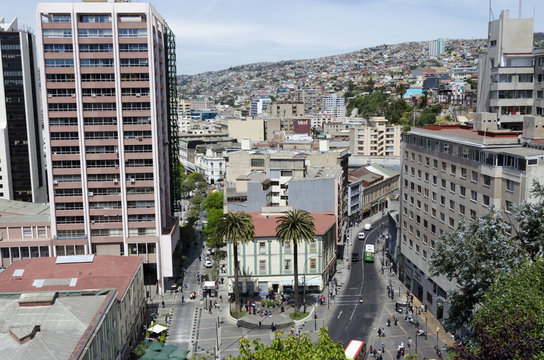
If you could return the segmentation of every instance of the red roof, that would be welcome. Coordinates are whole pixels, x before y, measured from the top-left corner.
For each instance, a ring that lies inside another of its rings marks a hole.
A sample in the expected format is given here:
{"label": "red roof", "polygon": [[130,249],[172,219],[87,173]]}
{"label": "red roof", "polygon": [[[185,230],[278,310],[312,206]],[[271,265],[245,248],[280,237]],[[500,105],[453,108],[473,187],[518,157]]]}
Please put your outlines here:
{"label": "red roof", "polygon": [[[83,262],[56,264],[56,257],[45,257],[19,260],[8,267],[5,271],[0,274],[0,292],[23,292],[46,291],[81,290],[91,289],[114,288],[118,291],[116,298],[120,301],[143,260],[142,258],[135,256],[115,256],[95,255],[92,262]],[[46,281],[38,288],[41,282],[36,280],[47,280],[54,278],[59,285],[49,285]],[[14,276],[15,270],[24,270],[22,276]],[[69,279],[76,285],[70,287]]]}
{"label": "red roof", "polygon": [[[276,227],[278,224],[278,218],[284,214],[263,214],[259,212],[248,212],[252,216],[255,229],[255,237],[276,237]],[[314,219],[315,231],[315,235],[324,235],[330,228],[336,224],[336,216],[332,213],[310,213]]]}

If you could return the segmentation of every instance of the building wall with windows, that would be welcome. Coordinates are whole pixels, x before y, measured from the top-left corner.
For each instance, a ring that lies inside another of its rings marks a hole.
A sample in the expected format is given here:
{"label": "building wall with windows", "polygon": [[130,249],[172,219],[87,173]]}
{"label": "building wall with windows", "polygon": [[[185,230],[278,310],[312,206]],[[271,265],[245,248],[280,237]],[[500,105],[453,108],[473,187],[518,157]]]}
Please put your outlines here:
{"label": "building wall with windows", "polygon": [[445,125],[414,128],[405,134],[402,146],[401,202],[400,207],[400,245],[399,277],[410,290],[440,318],[446,315],[445,310],[437,306],[437,297],[446,297],[447,291],[455,287],[455,282],[442,277],[430,276],[429,261],[442,234],[452,232],[463,219],[468,220],[483,216],[492,206],[504,212],[506,220],[512,220],[512,207],[524,201],[531,201],[530,192],[533,180],[541,179],[544,174],[544,150],[525,147],[518,143],[518,132],[499,130],[493,132],[475,131],[469,126]]}
{"label": "building wall with windows", "polygon": [[350,148],[350,152],[354,155],[385,156],[400,156],[400,150],[402,126],[398,125],[388,126],[386,118],[381,117],[372,117],[368,125],[362,124],[355,124],[351,126],[349,132]]}
{"label": "building wall with windows", "polygon": [[19,201],[36,202],[47,202],[47,193],[41,122],[41,112],[36,51],[36,40],[34,34],[19,29],[16,18],[8,23],[0,22],[0,175],[0,198]]}
{"label": "building wall with windows", "polygon": [[148,3],[84,2],[80,3],[39,3],[37,9],[38,37],[47,157],[49,188],[51,203],[51,232],[54,240],[69,240],[83,246],[86,253],[117,255],[132,255],[132,244],[146,244],[141,249],[138,245],[136,250],[154,251],[146,256],[147,268],[158,281],[158,291],[163,291],[163,278],[172,275],[171,254],[176,243],[178,221],[173,217],[170,201],[168,83],[167,35],[169,31],[163,18]]}
{"label": "building wall with windows", "polygon": [[[293,289],[293,244],[281,244],[276,238],[275,231],[277,224],[277,218],[283,214],[279,211],[275,213],[269,212],[250,212],[255,226],[255,237],[253,241],[238,246],[238,257],[240,264],[240,282],[241,292],[249,295],[256,294],[267,295],[271,289],[277,293],[282,292],[291,293]],[[335,251],[335,215],[330,213],[311,213],[316,227],[316,235],[315,240],[308,243],[302,243],[298,245],[298,257],[299,283],[301,292],[305,277],[307,291],[322,291],[334,273],[336,260]],[[233,247],[231,242],[227,241],[229,293],[233,293],[234,282]],[[282,208],[283,212],[291,208]]]}

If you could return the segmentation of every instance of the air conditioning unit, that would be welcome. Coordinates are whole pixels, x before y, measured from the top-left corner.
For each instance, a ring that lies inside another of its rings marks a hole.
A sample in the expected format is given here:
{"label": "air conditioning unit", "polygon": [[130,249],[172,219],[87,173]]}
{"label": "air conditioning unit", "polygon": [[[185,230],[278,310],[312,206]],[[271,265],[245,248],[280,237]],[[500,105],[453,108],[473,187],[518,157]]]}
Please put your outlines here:
{"label": "air conditioning unit", "polygon": [[75,94],[71,94],[71,97],[75,98],[77,96]]}
{"label": "air conditioning unit", "polygon": [[95,196],[94,195],[94,193],[92,192],[88,192],[88,196],[91,197]]}
{"label": "air conditioning unit", "polygon": [[131,178],[130,181],[131,183],[135,183],[135,179],[133,178]]}
{"label": "air conditioning unit", "polygon": [[1,237],[3,236],[0,236],[0,240],[1,242],[3,238]]}
{"label": "air conditioning unit", "polygon": [[118,179],[113,179],[113,181],[116,185],[118,183]]}
{"label": "air conditioning unit", "polygon": [[53,184],[56,185],[58,184],[58,180],[53,180]]}
{"label": "air conditioning unit", "polygon": [[119,168],[119,164],[115,164],[115,168]]}
{"label": "air conditioning unit", "polygon": [[96,93],[92,93],[91,95],[93,98],[96,97]]}
{"label": "air conditioning unit", "polygon": [[143,139],[142,135],[141,137],[140,135],[138,138],[139,141],[142,141]]}
{"label": "air conditioning unit", "polygon": [[140,97],[142,95],[140,93],[136,93],[136,97]]}
{"label": "air conditioning unit", "polygon": [[95,224],[95,220],[91,220],[91,224]]}
{"label": "air conditioning unit", "polygon": [[51,98],[54,96],[52,94],[48,94],[48,97]]}

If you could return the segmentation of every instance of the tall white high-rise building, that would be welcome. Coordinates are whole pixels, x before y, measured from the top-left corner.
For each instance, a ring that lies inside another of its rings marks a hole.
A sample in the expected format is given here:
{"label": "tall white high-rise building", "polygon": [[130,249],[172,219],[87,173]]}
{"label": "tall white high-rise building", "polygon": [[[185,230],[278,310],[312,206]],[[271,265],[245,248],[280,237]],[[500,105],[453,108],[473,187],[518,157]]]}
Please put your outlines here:
{"label": "tall white high-rise building", "polygon": [[337,117],[341,117],[346,115],[346,110],[344,98],[342,96],[338,96],[336,93],[332,93],[323,97],[322,104],[322,112]]}
{"label": "tall white high-rise building", "polygon": [[173,215],[173,203],[171,193],[172,153],[176,154],[177,116],[177,100],[175,92],[175,46],[173,35],[160,14],[148,3],[94,1],[79,3],[39,3],[37,7],[38,39],[45,127],[51,213],[51,231],[55,245],[53,256],[70,255],[74,245],[83,245],[84,252],[105,255],[140,256],[144,258],[144,270],[147,279],[157,278],[159,292],[163,291],[163,278],[173,276],[172,253],[179,237],[178,221]]}
{"label": "tall white high-rise building", "polygon": [[429,55],[430,56],[437,56],[443,54],[445,51],[445,40],[441,38],[437,38],[439,39],[429,41],[428,45]]}

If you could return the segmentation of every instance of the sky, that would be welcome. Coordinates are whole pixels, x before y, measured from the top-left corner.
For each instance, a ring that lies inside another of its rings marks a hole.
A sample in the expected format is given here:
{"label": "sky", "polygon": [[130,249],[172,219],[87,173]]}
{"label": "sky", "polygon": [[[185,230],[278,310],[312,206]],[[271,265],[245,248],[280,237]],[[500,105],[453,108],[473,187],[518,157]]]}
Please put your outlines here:
{"label": "sky", "polygon": [[[177,67],[178,74],[192,74],[223,69],[233,66],[258,62],[306,59],[345,53],[363,48],[384,44],[393,44],[410,41],[426,41],[438,38],[487,38],[487,26],[490,14],[489,7],[490,1],[494,20],[498,18],[502,9],[510,9],[510,18],[519,17],[519,0],[272,0],[151,0],[150,2],[165,19],[176,35]],[[9,20],[16,16],[20,24],[35,29],[35,1],[30,0],[10,2],[10,7],[3,6],[0,15]],[[522,5],[522,17],[535,17],[534,32],[544,32],[544,0],[523,0]],[[0,0],[5,5],[9,0]]]}

